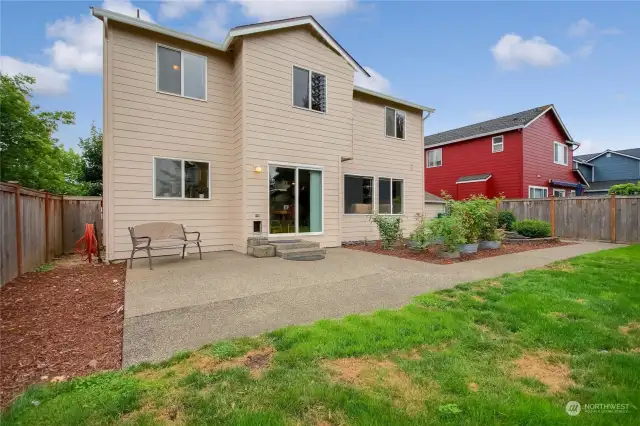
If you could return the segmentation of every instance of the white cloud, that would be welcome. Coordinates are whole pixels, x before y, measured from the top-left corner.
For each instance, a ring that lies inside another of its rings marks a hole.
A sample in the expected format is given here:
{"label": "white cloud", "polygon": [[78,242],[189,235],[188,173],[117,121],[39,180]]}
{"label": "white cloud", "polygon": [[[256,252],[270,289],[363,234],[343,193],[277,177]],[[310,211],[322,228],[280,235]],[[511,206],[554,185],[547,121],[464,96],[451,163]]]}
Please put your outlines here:
{"label": "white cloud", "polygon": [[369,67],[363,67],[372,77],[368,77],[361,72],[357,71],[354,74],[354,84],[361,87],[379,92],[386,93],[390,93],[390,82],[384,77],[373,69]]}
{"label": "white cloud", "polygon": [[[46,29],[47,37],[55,39],[51,47],[45,50],[51,57],[52,66],[58,69],[68,71],[76,71],[84,73],[100,73],[102,68],[102,23],[97,19],[88,15],[83,15],[78,19],[71,17],[60,19],[48,25]],[[128,0],[105,0],[102,7],[109,10],[135,17],[138,9]],[[140,19],[153,22],[152,16],[146,11],[140,8]]]}
{"label": "white cloud", "polygon": [[596,142],[590,139],[584,139],[580,141],[580,147],[575,150],[574,155],[582,155],[596,153],[603,151]]}
{"label": "white cloud", "polygon": [[600,31],[600,34],[605,35],[622,35],[623,33],[623,31],[615,27],[609,27],[611,28],[607,28]]}
{"label": "white cloud", "polygon": [[196,25],[196,33],[203,37],[215,40],[220,41],[225,37],[228,32],[229,28],[228,22],[229,18],[229,11],[226,3],[219,2],[214,5],[212,5],[204,11],[200,20]]}
{"label": "white cloud", "polygon": [[576,52],[576,56],[583,58],[589,57],[592,53],[594,48],[594,43],[590,42],[589,42],[580,47]]}
{"label": "white cloud", "polygon": [[585,18],[583,18],[578,21],[570,25],[567,32],[569,36],[574,37],[583,37],[588,35],[595,29],[595,25],[589,21]]}
{"label": "white cloud", "polygon": [[529,65],[535,67],[550,67],[558,65],[568,61],[568,56],[557,47],[548,43],[544,38],[537,36],[527,40],[516,34],[505,34],[491,49],[494,58],[499,65],[506,69],[516,69],[524,65]]}
{"label": "white cloud", "polygon": [[159,10],[160,16],[167,19],[171,19],[180,18],[189,12],[200,9],[204,5],[205,1],[203,0],[163,0],[160,6]]}
{"label": "white cloud", "polygon": [[313,15],[316,17],[326,17],[340,15],[355,9],[358,0],[229,0],[242,6],[243,15],[265,21],[307,15]]}
{"label": "white cloud", "polygon": [[6,56],[0,56],[0,71],[4,74],[11,76],[18,74],[24,74],[35,78],[36,81],[32,88],[35,94],[50,95],[58,95],[66,93],[68,88],[69,75],[58,71],[50,67],[44,66],[38,64],[25,62],[15,58]]}

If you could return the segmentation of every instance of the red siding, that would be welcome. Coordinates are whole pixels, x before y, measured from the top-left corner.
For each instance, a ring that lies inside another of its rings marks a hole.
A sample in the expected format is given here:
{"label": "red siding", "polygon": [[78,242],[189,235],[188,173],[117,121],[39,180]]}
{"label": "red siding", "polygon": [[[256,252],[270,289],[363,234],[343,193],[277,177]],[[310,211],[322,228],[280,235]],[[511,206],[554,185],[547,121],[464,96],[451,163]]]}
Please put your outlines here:
{"label": "red siding", "polygon": [[522,142],[522,133],[518,130],[504,133],[504,151],[499,153],[492,153],[492,139],[494,135],[442,146],[442,155],[443,163],[441,167],[426,168],[427,154],[425,150],[425,190],[438,196],[443,189],[458,200],[456,182],[459,177],[478,174],[491,173],[491,183],[488,187],[489,197],[502,193],[509,198],[517,198],[522,197],[522,155],[523,151]]}
{"label": "red siding", "polygon": [[579,183],[572,169],[573,152],[570,145],[568,150],[569,156],[567,166],[554,164],[554,141],[564,142],[567,138],[551,110],[523,130],[524,146],[524,159],[522,197],[528,198],[528,185],[547,187],[551,196],[551,187],[548,182],[551,179]]}
{"label": "red siding", "polygon": [[457,184],[457,193],[455,198],[458,200],[466,199],[472,195],[481,195],[479,194],[487,195],[491,192],[491,188],[489,184],[491,180],[490,178],[488,181],[478,182],[465,183],[461,183]]}

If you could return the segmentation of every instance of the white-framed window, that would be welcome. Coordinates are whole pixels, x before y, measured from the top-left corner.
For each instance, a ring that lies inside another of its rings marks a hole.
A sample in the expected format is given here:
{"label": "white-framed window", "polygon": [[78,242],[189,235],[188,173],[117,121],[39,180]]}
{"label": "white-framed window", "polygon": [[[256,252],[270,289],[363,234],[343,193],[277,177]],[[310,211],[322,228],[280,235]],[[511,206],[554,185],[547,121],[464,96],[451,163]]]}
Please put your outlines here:
{"label": "white-framed window", "polygon": [[428,150],[427,153],[427,168],[438,167],[442,166],[443,162],[442,161],[442,148],[437,148],[439,149]]}
{"label": "white-framed window", "polygon": [[153,199],[198,199],[211,200],[210,179],[210,162],[206,161],[191,160],[159,157],[153,157]]}
{"label": "white-framed window", "polygon": [[548,188],[546,187],[534,186],[529,186],[529,198],[547,198],[548,196]]}
{"label": "white-framed window", "polygon": [[553,189],[552,193],[554,197],[559,197],[563,198],[566,197],[566,191],[562,189]]}
{"label": "white-framed window", "polygon": [[568,149],[567,145],[558,142],[554,142],[554,163],[562,165],[568,165]]}
{"label": "white-framed window", "polygon": [[344,174],[344,214],[369,214],[373,213],[374,203],[374,177],[370,176],[348,175]]}
{"label": "white-framed window", "polygon": [[496,136],[492,138],[492,153],[496,153],[503,152],[504,150],[504,139],[503,135],[499,135],[501,136]]}
{"label": "white-framed window", "polygon": [[171,94],[193,99],[202,100],[207,101],[207,58],[203,56],[194,54],[181,50],[157,44],[156,67],[157,86],[156,90],[161,93]]}
{"label": "white-framed window", "polygon": [[403,179],[399,179],[383,177],[378,177],[378,214],[403,214],[403,200],[404,196],[403,185]]}
{"label": "white-framed window", "polygon": [[292,75],[292,96],[293,106],[318,112],[325,113],[327,101],[327,79],[325,75],[314,71],[296,66],[293,66]]}
{"label": "white-framed window", "polygon": [[406,123],[406,116],[405,112],[389,107],[385,107],[385,132],[386,136],[401,139],[405,139]]}

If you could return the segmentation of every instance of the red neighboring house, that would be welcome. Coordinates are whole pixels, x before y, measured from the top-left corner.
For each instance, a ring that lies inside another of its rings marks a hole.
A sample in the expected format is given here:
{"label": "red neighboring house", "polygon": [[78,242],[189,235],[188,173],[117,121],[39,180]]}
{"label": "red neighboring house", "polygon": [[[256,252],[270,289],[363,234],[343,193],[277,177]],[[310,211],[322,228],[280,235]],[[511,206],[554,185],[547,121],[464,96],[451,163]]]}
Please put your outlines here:
{"label": "red neighboring house", "polygon": [[464,199],[474,194],[483,194],[491,198],[501,194],[508,198],[540,198],[554,195],[559,196],[579,195],[588,184],[579,171],[573,169],[573,151],[579,144],[572,139],[553,105],[548,105],[425,137],[425,191],[439,196],[443,190],[459,200]]}

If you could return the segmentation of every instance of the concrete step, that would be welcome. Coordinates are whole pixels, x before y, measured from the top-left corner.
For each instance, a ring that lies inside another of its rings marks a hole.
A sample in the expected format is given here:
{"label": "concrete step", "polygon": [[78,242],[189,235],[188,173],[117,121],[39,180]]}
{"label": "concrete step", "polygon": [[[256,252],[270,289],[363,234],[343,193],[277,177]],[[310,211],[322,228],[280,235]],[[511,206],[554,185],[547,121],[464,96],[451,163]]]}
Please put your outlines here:
{"label": "concrete step", "polygon": [[323,256],[326,254],[326,249],[318,247],[305,247],[301,248],[276,249],[276,255],[285,259],[294,259],[297,257],[304,257],[320,255]]}
{"label": "concrete step", "polygon": [[316,248],[320,247],[319,243],[301,240],[292,240],[290,241],[281,241],[283,242],[275,241],[271,241],[268,243],[276,248],[276,254],[280,250],[285,250],[303,248]]}

